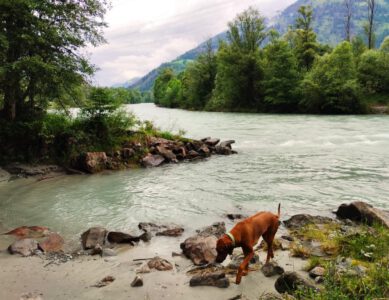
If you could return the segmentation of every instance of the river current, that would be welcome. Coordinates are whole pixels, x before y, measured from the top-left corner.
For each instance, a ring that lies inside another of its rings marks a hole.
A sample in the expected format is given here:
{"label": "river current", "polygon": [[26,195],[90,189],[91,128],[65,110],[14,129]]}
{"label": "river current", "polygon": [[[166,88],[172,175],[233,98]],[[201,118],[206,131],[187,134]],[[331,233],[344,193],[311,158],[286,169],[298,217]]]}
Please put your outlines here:
{"label": "river current", "polygon": [[125,230],[136,228],[138,222],[174,223],[183,226],[190,231],[223,219],[225,213],[238,212],[249,214],[263,210],[275,211],[278,203],[282,205],[283,219],[298,212],[328,215],[341,203],[357,200],[367,201],[378,207],[389,209],[389,117],[373,115],[365,116],[326,116],[249,114],[194,112],[159,108],[151,104],[139,104],[126,107],[140,118],[150,120],[163,129],[176,131],[183,129],[188,137],[201,138],[209,136],[237,140],[233,148],[240,153],[232,156],[214,156],[206,160],[165,166],[153,169],[130,170],[87,176],[65,176],[38,182],[32,179],[22,179],[0,184],[0,226],[8,228],[24,225],[44,225],[65,235],[74,236],[91,226],[101,225],[110,229]]}

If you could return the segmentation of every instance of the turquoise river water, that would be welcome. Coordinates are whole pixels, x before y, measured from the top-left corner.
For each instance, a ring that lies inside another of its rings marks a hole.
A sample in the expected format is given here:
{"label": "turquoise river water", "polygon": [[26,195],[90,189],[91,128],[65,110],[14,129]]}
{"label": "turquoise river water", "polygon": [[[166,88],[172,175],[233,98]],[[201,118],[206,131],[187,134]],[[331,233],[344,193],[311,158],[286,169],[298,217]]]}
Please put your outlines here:
{"label": "turquoise river water", "polygon": [[92,225],[102,225],[110,229],[127,230],[135,228],[139,221],[181,224],[190,231],[216,221],[223,220],[223,214],[231,212],[253,213],[262,210],[275,210],[278,203],[282,204],[283,218],[298,213],[310,213],[328,215],[341,203],[356,200],[365,200],[379,207],[389,209],[389,116],[325,116],[248,114],[193,112],[158,108],[151,104],[129,105],[126,110],[132,111],[142,119],[152,120],[163,129],[177,131],[184,128],[188,137],[199,138],[208,136],[236,140],[234,147],[240,154],[231,156],[214,156],[204,161],[191,162],[151,169],[130,170],[89,176],[65,176],[38,182],[32,179],[22,179],[0,184],[0,226],[8,228],[24,225],[45,225],[66,235],[77,235]]}

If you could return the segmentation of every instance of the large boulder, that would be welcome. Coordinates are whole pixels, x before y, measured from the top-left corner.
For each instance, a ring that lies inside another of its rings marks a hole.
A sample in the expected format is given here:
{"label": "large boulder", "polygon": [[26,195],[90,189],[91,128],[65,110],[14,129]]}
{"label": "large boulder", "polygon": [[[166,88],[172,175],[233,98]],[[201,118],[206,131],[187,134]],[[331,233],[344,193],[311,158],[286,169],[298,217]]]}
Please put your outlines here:
{"label": "large boulder", "polygon": [[290,229],[298,229],[307,225],[314,224],[327,224],[335,222],[336,221],[328,217],[320,216],[314,216],[306,214],[298,214],[293,216],[289,219],[284,221],[283,222],[286,227]]}
{"label": "large boulder", "polygon": [[47,238],[43,241],[39,243],[39,247],[42,251],[46,253],[53,252],[58,252],[62,250],[64,244],[64,240],[59,234],[55,233],[50,233]]}
{"label": "large boulder", "polygon": [[369,225],[373,225],[375,223],[385,226],[387,228],[389,228],[389,213],[375,208],[369,204],[361,201],[357,201],[349,204],[341,204],[336,212],[337,217],[341,219],[349,219],[351,220],[365,223]]}
{"label": "large boulder", "polygon": [[20,255],[25,257],[33,255],[38,249],[38,243],[36,240],[30,239],[24,239],[16,241],[8,247],[8,250],[10,254],[20,254]]}
{"label": "large boulder", "polygon": [[92,174],[100,172],[106,169],[107,164],[108,160],[107,156],[105,152],[87,152],[79,156],[78,163],[78,168],[81,170]]}
{"label": "large boulder", "polygon": [[108,233],[106,229],[101,227],[92,227],[82,234],[81,237],[82,245],[84,250],[93,249],[94,249],[98,246],[101,246],[105,244],[105,239]]}
{"label": "large boulder", "polygon": [[216,246],[217,239],[226,232],[224,221],[219,223],[216,223],[201,230],[199,230],[197,235],[187,238],[180,246],[185,256],[192,260],[195,265],[200,265],[209,263],[214,262],[217,255]]}
{"label": "large boulder", "polygon": [[303,278],[298,274],[295,272],[287,272],[283,274],[276,280],[275,284],[275,288],[278,292],[282,294],[287,293],[293,295],[293,293],[297,291],[298,290],[307,290],[311,289],[315,291],[316,289],[313,284],[312,284]]}
{"label": "large boulder", "polygon": [[145,156],[142,160],[142,163],[144,167],[157,167],[161,165],[165,160],[165,159],[163,156],[159,155],[154,155],[149,153],[149,154]]}

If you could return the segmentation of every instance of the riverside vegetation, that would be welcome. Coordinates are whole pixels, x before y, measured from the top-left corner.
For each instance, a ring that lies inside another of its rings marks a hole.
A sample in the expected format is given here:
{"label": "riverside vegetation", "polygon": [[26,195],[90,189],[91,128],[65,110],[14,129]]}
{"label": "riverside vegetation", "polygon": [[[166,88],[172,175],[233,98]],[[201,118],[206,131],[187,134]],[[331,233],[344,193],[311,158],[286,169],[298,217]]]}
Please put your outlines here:
{"label": "riverside vegetation", "polygon": [[372,112],[372,107],[379,107],[386,111],[389,99],[389,37],[384,39],[379,49],[373,49],[374,26],[367,27],[367,46],[362,37],[356,36],[352,40],[349,33],[346,40],[333,48],[327,45],[319,43],[313,28],[313,9],[309,6],[301,6],[295,23],[282,37],[275,29],[265,32],[264,19],[257,10],[251,8],[240,14],[228,24],[227,41],[221,41],[216,54],[212,49],[211,41],[208,45],[207,50],[202,54],[181,73],[177,75],[169,68],[162,70],[155,83],[154,90],[155,104],[167,107],[176,107],[194,110],[293,113],[334,114],[356,114]]}
{"label": "riverside vegetation", "polygon": [[[0,162],[0,166],[12,162],[55,163],[69,167],[77,166],[80,155],[87,152],[96,152],[112,154],[122,150],[127,145],[135,145],[136,149],[126,149],[126,165],[139,165],[140,159],[149,152],[149,138],[165,138],[180,143],[191,141],[167,132],[161,132],[149,122],[141,122],[132,115],[120,110],[120,105],[130,103],[151,102],[151,94],[123,88],[104,88],[91,86],[89,81],[96,69],[81,52],[88,45],[95,46],[105,42],[101,32],[106,25],[104,15],[109,5],[108,1],[102,0],[62,1],[19,0],[17,1],[0,1]],[[188,150],[198,151],[203,144],[196,141],[195,146]],[[75,118],[72,114],[71,107],[78,107],[80,111]],[[203,150],[207,149],[206,157],[214,152],[204,145]],[[120,166],[110,166],[115,169],[125,166],[116,159]],[[225,151],[230,152],[230,143]],[[198,157],[192,153],[191,159]],[[99,158],[106,160],[105,154]],[[159,162],[166,159],[159,157]]]}

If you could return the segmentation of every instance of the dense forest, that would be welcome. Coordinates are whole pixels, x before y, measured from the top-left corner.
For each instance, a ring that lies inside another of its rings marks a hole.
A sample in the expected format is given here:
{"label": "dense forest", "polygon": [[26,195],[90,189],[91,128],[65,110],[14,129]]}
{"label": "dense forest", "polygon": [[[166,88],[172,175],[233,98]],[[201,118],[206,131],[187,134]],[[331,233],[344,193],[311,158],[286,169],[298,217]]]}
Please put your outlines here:
{"label": "dense forest", "polygon": [[263,18],[257,10],[251,8],[236,17],[236,19],[228,24],[227,42],[221,41],[217,52],[213,51],[210,41],[206,51],[202,54],[181,73],[177,75],[169,68],[162,70],[154,85],[154,95],[156,104],[167,107],[177,107],[194,110],[264,112],[291,113],[338,114],[367,113],[371,104],[387,104],[389,97],[389,38],[384,39],[379,49],[374,49],[374,19],[366,25],[366,38],[358,36],[353,38],[349,36],[335,47],[319,43],[313,28],[313,11],[311,6],[300,6],[299,14],[293,26],[282,36],[274,29],[266,32]]}

